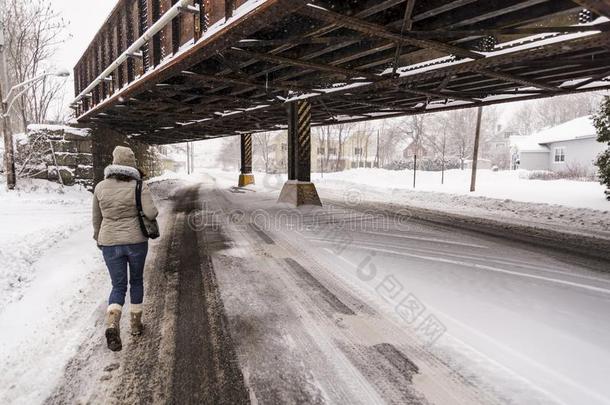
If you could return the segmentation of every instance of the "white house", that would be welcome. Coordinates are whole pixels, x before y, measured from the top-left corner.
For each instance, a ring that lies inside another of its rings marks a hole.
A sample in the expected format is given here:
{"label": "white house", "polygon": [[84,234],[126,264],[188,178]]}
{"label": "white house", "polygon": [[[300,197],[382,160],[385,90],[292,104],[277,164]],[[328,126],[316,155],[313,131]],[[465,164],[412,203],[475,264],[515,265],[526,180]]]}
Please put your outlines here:
{"label": "white house", "polygon": [[591,116],[584,116],[551,128],[543,130],[533,135],[527,136],[517,136],[511,137],[511,148],[513,159],[513,167],[528,170],[544,170],[558,172],[577,169],[587,173],[593,173],[597,170],[594,163],[598,154],[605,150],[606,145],[596,141],[597,136]]}

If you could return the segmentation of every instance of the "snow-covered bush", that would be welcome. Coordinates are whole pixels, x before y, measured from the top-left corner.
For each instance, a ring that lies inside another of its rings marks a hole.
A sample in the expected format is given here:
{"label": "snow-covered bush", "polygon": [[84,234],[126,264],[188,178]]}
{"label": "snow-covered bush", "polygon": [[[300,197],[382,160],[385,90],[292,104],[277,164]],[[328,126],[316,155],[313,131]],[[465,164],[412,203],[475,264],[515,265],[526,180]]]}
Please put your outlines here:
{"label": "snow-covered bush", "polygon": [[598,174],[601,183],[606,185],[610,190],[610,97],[605,97],[601,105],[599,112],[593,118],[595,127],[598,135],[597,140],[600,142],[606,143],[609,147],[607,150],[599,155],[596,161],[596,165],[599,169]]}
{"label": "snow-covered bush", "polygon": [[524,171],[520,176],[520,178],[525,178],[531,180],[556,180],[563,179],[579,181],[596,181],[597,179],[595,174],[582,165],[578,164],[566,164],[565,169],[560,171],[537,170],[529,171]]}
{"label": "snow-covered bush", "polygon": [[[417,166],[418,170],[427,171],[441,171],[443,168],[442,158],[438,157],[430,158],[426,157],[417,160]],[[395,160],[383,167],[384,169],[393,170],[413,170],[414,164],[414,160]],[[461,167],[461,163],[459,159],[455,157],[445,157],[444,170],[457,169]]]}

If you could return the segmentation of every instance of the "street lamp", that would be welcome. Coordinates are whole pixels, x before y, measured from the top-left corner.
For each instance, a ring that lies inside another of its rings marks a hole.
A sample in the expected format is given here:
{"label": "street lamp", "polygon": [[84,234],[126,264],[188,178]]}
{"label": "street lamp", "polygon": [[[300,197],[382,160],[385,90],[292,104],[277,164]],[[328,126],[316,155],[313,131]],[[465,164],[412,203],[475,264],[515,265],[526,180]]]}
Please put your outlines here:
{"label": "street lamp", "polygon": [[[70,72],[65,68],[55,72],[45,73],[23,82],[12,87],[5,98],[3,98],[0,104],[0,117],[2,120],[2,126],[4,134],[5,152],[4,156],[7,185],[8,190],[14,190],[16,183],[16,178],[14,158],[14,152],[13,137],[9,120],[9,114],[16,100],[20,97],[39,81],[49,76],[62,77],[66,77],[70,76]],[[12,95],[16,92],[21,89],[18,94]],[[2,90],[0,85],[0,94],[2,94]]]}
{"label": "street lamp", "polygon": [[[31,88],[35,83],[45,78],[50,76],[61,77],[70,77],[70,72],[66,69],[62,69],[55,72],[48,73],[44,73],[38,76],[31,79],[25,81],[12,87],[7,95],[3,100],[3,103],[7,106],[4,111],[4,115],[8,115],[15,101]],[[22,87],[26,87],[13,97],[11,97],[13,93]]]}

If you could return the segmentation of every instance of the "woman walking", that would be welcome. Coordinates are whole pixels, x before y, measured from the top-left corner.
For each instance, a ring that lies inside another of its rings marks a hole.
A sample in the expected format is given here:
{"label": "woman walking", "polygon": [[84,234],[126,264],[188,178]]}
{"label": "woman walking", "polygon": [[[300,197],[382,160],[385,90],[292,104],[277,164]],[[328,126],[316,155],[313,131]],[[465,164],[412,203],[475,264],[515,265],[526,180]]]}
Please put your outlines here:
{"label": "woman walking", "polygon": [[[132,335],[139,335],[143,332],[142,315],[142,306],[144,293],[143,274],[148,248],[148,239],[142,231],[136,201],[136,183],[141,180],[140,172],[137,168],[134,152],[129,147],[117,146],[113,152],[113,164],[104,169],[105,179],[96,186],[93,198],[93,216],[94,238],[101,250],[111,278],[112,285],[107,312],[107,328],[105,332],[108,348],[119,352],[122,348],[119,323],[129,283],[130,301],[130,322]],[[158,214],[147,185],[143,183],[141,195],[142,212],[150,220],[154,220]]]}

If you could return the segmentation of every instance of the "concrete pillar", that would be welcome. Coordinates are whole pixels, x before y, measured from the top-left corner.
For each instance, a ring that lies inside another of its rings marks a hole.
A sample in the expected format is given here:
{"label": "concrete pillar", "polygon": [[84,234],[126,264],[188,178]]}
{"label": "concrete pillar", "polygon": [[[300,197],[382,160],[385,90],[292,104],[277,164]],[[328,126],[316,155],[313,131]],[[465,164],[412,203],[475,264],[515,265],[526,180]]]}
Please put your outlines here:
{"label": "concrete pillar", "polygon": [[255,183],[253,174],[252,173],[252,134],[248,134],[244,135],[241,135],[241,167],[238,186],[243,187],[247,185]]}
{"label": "concrete pillar", "polygon": [[278,202],[292,204],[296,206],[305,205],[322,205],[315,186],[311,181],[311,104],[307,101],[297,101],[288,105],[288,180],[283,187]]}

